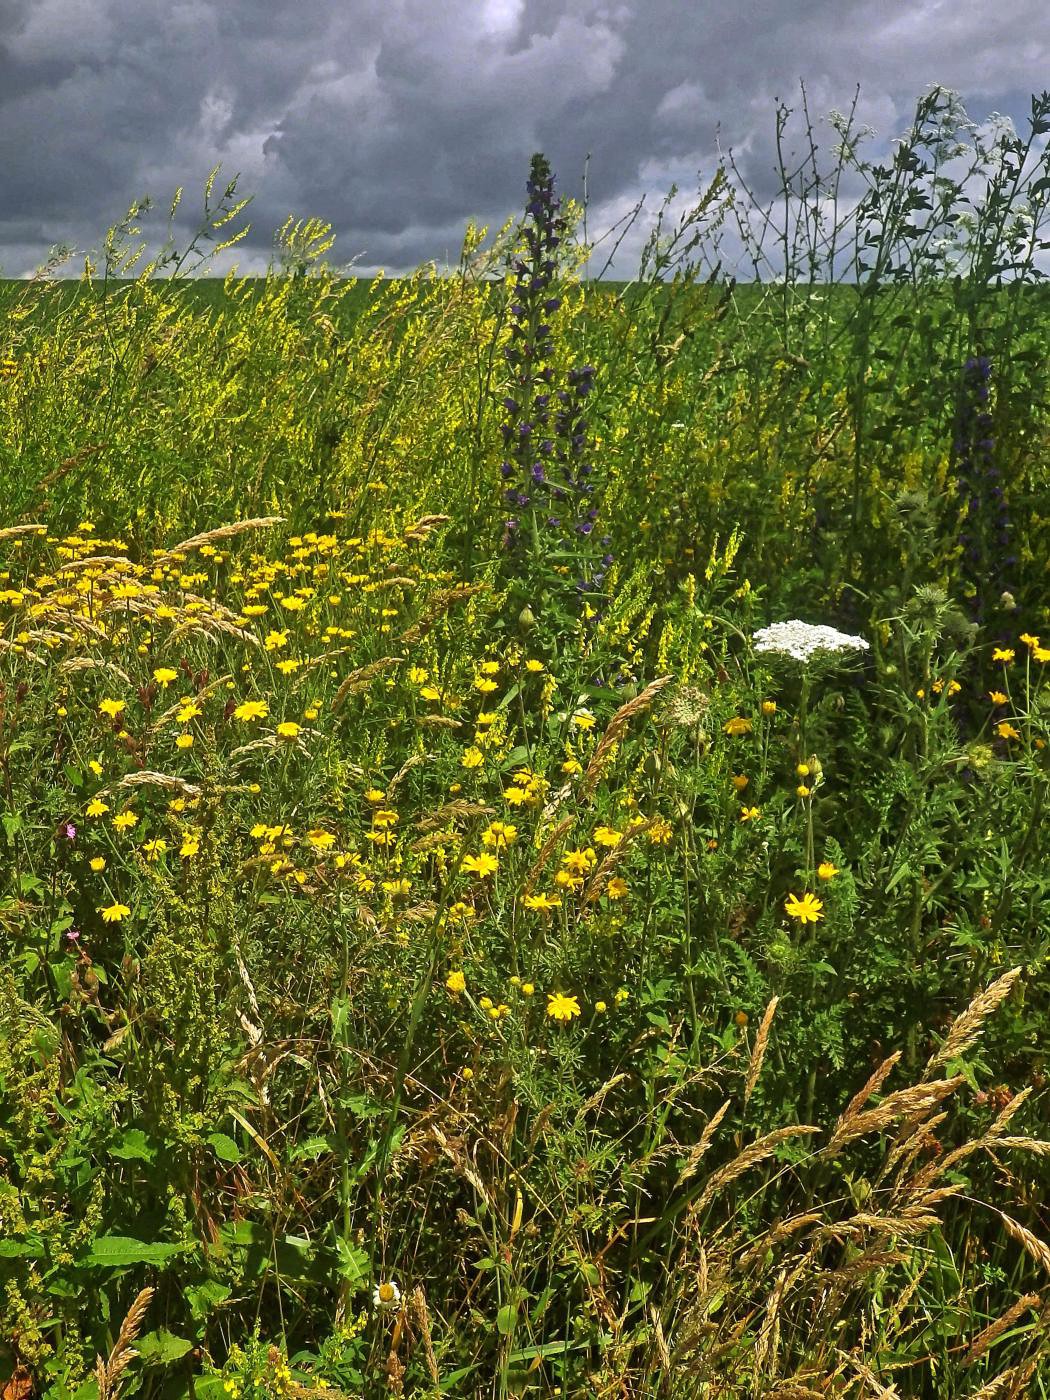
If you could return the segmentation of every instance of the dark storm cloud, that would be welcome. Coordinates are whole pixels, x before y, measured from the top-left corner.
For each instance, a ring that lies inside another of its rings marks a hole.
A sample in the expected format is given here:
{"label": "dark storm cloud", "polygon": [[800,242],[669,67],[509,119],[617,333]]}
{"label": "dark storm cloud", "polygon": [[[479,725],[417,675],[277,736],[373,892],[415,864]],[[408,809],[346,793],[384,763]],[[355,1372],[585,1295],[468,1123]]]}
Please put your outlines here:
{"label": "dark storm cloud", "polygon": [[[138,195],[152,194],[159,210],[142,230],[155,248],[174,189],[186,187],[174,236],[186,245],[209,169],[221,162],[219,188],[240,171],[238,194],[253,194],[250,237],[212,265],[260,272],[271,255],[272,234],[290,214],[329,221],[339,239],[329,258],[338,265],[360,254],[358,270],[403,271],[431,258],[455,263],[468,218],[494,228],[520,209],[530,152],[547,151],[565,193],[580,198],[587,159],[591,236],[625,214],[645,191],[654,210],[673,180],[687,196],[712,178],[717,160],[716,129],[760,199],[776,191],[774,98],[798,108],[803,78],[813,119],[849,106],[860,82],[859,120],[877,128],[873,152],[905,130],[919,94],[935,82],[957,90],[975,120],[997,107],[1024,129],[1030,94],[1047,86],[1050,54],[1042,0],[1007,0],[994,11],[933,0],[877,6],[855,0],[757,0],[734,7],[667,0],[302,0],[295,6],[258,0],[0,0],[0,270],[24,276],[60,241],[87,251]],[[616,271],[630,272],[647,229],[641,221],[626,242]],[[819,126],[826,147],[834,134]]]}

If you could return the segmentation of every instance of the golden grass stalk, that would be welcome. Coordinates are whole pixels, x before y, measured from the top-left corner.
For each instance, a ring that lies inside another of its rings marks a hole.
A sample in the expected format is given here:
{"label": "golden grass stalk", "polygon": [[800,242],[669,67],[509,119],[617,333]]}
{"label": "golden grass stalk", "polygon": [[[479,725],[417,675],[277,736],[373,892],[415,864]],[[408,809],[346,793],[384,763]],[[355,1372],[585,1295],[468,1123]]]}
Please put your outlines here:
{"label": "golden grass stalk", "polygon": [[107,791],[123,788],[132,788],[145,785],[153,785],[170,790],[177,791],[188,796],[199,796],[200,788],[180,777],[145,769],[124,776]]}
{"label": "golden grass stalk", "polygon": [[60,669],[71,672],[95,669],[104,671],[120,680],[125,686],[131,686],[130,676],[120,667],[112,662],[90,657],[74,657],[65,659],[59,662]]}
{"label": "golden grass stalk", "polygon": [[451,588],[437,591],[429,598],[423,615],[398,638],[398,645],[407,647],[421,640],[452,607],[487,589],[488,584],[461,584]]}
{"label": "golden grass stalk", "polygon": [[[847,1354],[840,1351],[839,1353],[865,1382],[867,1387],[871,1387],[871,1394],[879,1400],[902,1400],[900,1393],[895,1386],[886,1387],[882,1384],[866,1361],[854,1354]],[[867,1395],[867,1388],[862,1393]]]}
{"label": "golden grass stalk", "polygon": [[758,1029],[750,1060],[744,1091],[744,1103],[747,1104],[756,1085],[765,1056],[772,1021],[779,1001],[775,995],[768,1004]]}
{"label": "golden grass stalk", "polygon": [[403,531],[403,537],[407,540],[415,542],[422,541],[439,526],[449,522],[450,516],[437,514],[422,516],[414,523],[405,527]]}
{"label": "golden grass stalk", "polygon": [[[1029,1085],[1011,1098],[984,1135],[986,1140],[1000,1139],[1004,1129],[1033,1092],[1033,1086]],[[1019,1141],[1028,1141],[1026,1138]]]}
{"label": "golden grass stalk", "polygon": [[63,607],[55,606],[49,604],[47,610],[47,616],[56,622],[64,625],[75,632],[79,632],[96,640],[108,641],[108,635],[104,628],[100,627],[82,614]]}
{"label": "golden grass stalk", "polygon": [[741,1272],[748,1270],[752,1264],[765,1258],[774,1247],[810,1225],[821,1223],[824,1217],[818,1212],[810,1211],[780,1222],[759,1236],[739,1258],[737,1265]]}
{"label": "golden grass stalk", "polygon": [[850,1284],[870,1273],[890,1268],[909,1261],[912,1256],[903,1251],[880,1247],[876,1247],[866,1251],[835,1270],[829,1272],[827,1276],[829,1284],[841,1286]]}
{"label": "golden grass stalk", "polygon": [[882,1131],[899,1120],[914,1120],[915,1125],[943,1099],[952,1093],[964,1081],[963,1076],[956,1076],[951,1079],[920,1083],[889,1094],[878,1107],[864,1112],[856,1112],[848,1119],[840,1118],[830,1140],[823,1150],[824,1156],[834,1156],[847,1143],[866,1134]]}
{"label": "golden grass stalk", "polygon": [[424,833],[443,827],[449,822],[461,818],[473,818],[490,817],[495,815],[495,809],[485,804],[462,800],[454,800],[444,804],[414,824],[414,829]]}
{"label": "golden grass stalk", "polygon": [[1050,1248],[1025,1227],[1001,1211],[996,1210],[1004,1224],[1008,1234],[1024,1248],[1026,1252],[1050,1275]]}
{"label": "golden grass stalk", "polygon": [[976,996],[965,1011],[954,1021],[943,1044],[926,1066],[926,1074],[938,1066],[964,1053],[976,1040],[985,1019],[996,1009],[1009,993],[1021,972],[1021,966],[1009,970]]}
{"label": "golden grass stalk", "polygon": [[671,1359],[658,1310],[655,1306],[651,1304],[650,1315],[653,1326],[653,1334],[662,1375],[669,1380],[673,1373]]}
{"label": "golden grass stalk", "polygon": [[430,1379],[436,1388],[440,1384],[440,1376],[433,1346],[431,1321],[425,1295],[422,1286],[418,1285],[414,1288],[411,1298],[412,1309],[419,1327],[423,1342],[424,1354]]}
{"label": "golden grass stalk", "polygon": [[1036,1308],[1042,1301],[1040,1293],[1031,1293],[1023,1296],[1014,1302],[1009,1309],[982,1330],[973,1340],[963,1358],[963,1366],[972,1366],[994,1344],[996,1340],[1018,1320],[1025,1311]]}
{"label": "golden grass stalk", "polygon": [[600,777],[611,750],[621,737],[630,721],[634,716],[649,709],[657,695],[671,683],[673,676],[667,675],[650,682],[638,695],[621,706],[612,717],[591,758],[580,785],[580,796],[587,799],[592,793]]}
{"label": "golden grass stalk", "polygon": [[338,711],[348,696],[364,688],[376,677],[392,666],[401,663],[405,658],[398,656],[386,656],[350,672],[341,684],[332,701],[331,709],[333,713]]}
{"label": "golden grass stalk", "polygon": [[736,1158],[714,1173],[708,1180],[701,1194],[691,1209],[691,1214],[698,1214],[722,1191],[746,1171],[772,1156],[780,1144],[794,1137],[821,1131],[818,1125],[789,1125],[770,1132],[745,1148]]}
{"label": "golden grass stalk", "polygon": [[1025,1383],[1021,1380],[1027,1368],[1024,1364],[1010,1367],[971,1395],[966,1400],[995,1400],[1002,1395],[1007,1400],[1020,1396],[1021,1392],[1016,1388],[1019,1382]]}
{"label": "golden grass stalk", "polygon": [[522,886],[520,895],[522,899],[531,893],[536,881],[543,870],[551,854],[558,843],[571,826],[574,818],[570,815],[561,819],[548,835]]}
{"label": "golden grass stalk", "polygon": [[137,568],[125,555],[88,555],[78,559],[65,562],[57,572],[61,577],[94,566],[123,566],[120,572],[126,572]]}
{"label": "golden grass stalk", "polygon": [[121,1376],[137,1353],[132,1344],[140,1332],[147,1310],[155,1292],[152,1287],[145,1287],[135,1298],[123,1322],[115,1343],[107,1359],[97,1358],[95,1371],[99,1395],[98,1400],[114,1400],[119,1388],[118,1383]]}
{"label": "golden grass stalk", "polygon": [[581,899],[584,904],[594,903],[600,897],[618,865],[622,860],[630,844],[639,839],[652,825],[652,821],[647,821],[631,827],[624,833],[620,842],[609,849],[595,870],[582,894]]}
{"label": "golden grass stalk", "polygon": [[231,538],[248,530],[267,528],[283,523],[286,517],[276,516],[268,516],[233,523],[193,536],[158,555],[154,555],[151,562],[156,566],[172,561],[176,556],[188,554],[205,544],[218,542]]}
{"label": "golden grass stalk", "polygon": [[627,1073],[622,1072],[613,1076],[601,1085],[599,1089],[582,1104],[576,1114],[576,1122],[579,1123],[587,1113],[600,1106],[609,1092],[628,1077]]}
{"label": "golden grass stalk", "polygon": [[880,1091],[883,1084],[901,1057],[901,1051],[898,1050],[885,1059],[873,1072],[862,1087],[849,1102],[839,1118],[836,1127],[849,1122],[860,1110],[872,1095]]}
{"label": "golden grass stalk", "polygon": [[47,533],[47,526],[40,524],[24,524],[0,529],[0,542],[30,533]]}
{"label": "golden grass stalk", "polygon": [[1019,1136],[1004,1136],[998,1138],[994,1145],[998,1147],[1005,1147],[1032,1152],[1041,1156],[1050,1156],[1050,1141],[1031,1139]]}
{"label": "golden grass stalk", "polygon": [[788,1283],[788,1269],[782,1268],[767,1299],[765,1313],[755,1343],[753,1363],[756,1387],[760,1385],[762,1372],[767,1369],[771,1372],[775,1370],[776,1356],[780,1342],[780,1308]]}

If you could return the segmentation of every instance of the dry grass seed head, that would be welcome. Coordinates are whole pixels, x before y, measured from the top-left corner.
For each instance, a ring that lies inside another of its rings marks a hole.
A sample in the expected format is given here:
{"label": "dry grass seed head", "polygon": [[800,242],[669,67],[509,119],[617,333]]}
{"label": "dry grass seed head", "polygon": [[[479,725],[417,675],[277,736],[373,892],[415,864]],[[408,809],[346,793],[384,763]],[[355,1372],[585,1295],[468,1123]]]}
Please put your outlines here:
{"label": "dry grass seed head", "polygon": [[1024,1248],[1026,1252],[1050,1275],[1050,1248],[1025,1227],[1001,1211],[997,1211],[1004,1224],[1008,1234]]}
{"label": "dry grass seed head", "polygon": [[744,1089],[744,1103],[747,1104],[756,1085],[762,1066],[768,1042],[770,1030],[774,1015],[780,999],[775,995],[767,1006],[757,1032],[755,1042],[751,1053],[749,1066]]}
{"label": "dry grass seed head", "polygon": [[1021,972],[1022,967],[1015,967],[1005,973],[976,996],[967,1008],[953,1023],[943,1044],[927,1064],[926,1073],[930,1072],[938,1066],[965,1052],[976,1040],[985,1019],[996,1009],[1009,993]]}
{"label": "dry grass seed head", "polygon": [[698,1214],[722,1191],[741,1175],[752,1167],[772,1156],[780,1144],[794,1137],[821,1131],[818,1125],[789,1125],[773,1131],[749,1145],[732,1161],[714,1173],[708,1180],[701,1194],[691,1209],[692,1214]]}
{"label": "dry grass seed head", "polygon": [[1016,1300],[1013,1305],[1000,1316],[982,1330],[973,1340],[963,1358],[963,1365],[968,1367],[974,1364],[995,1342],[1008,1329],[1028,1310],[1038,1307],[1042,1300],[1040,1293],[1029,1293]]}
{"label": "dry grass seed head", "polygon": [[637,714],[649,709],[656,696],[670,684],[673,678],[668,675],[656,679],[635,697],[625,703],[615,712],[595,750],[584,774],[580,789],[580,796],[587,799],[593,792],[611,749],[621,736],[632,718]]}
{"label": "dry grass seed head", "polygon": [[140,1332],[147,1310],[155,1292],[152,1287],[145,1287],[135,1298],[122,1324],[117,1338],[107,1359],[97,1358],[95,1372],[100,1400],[113,1400],[117,1393],[119,1379],[137,1353],[131,1345]]}
{"label": "dry grass seed head", "polygon": [[285,517],[277,516],[269,516],[232,523],[194,536],[153,557],[152,564],[156,566],[173,561],[176,556],[188,554],[206,544],[217,542],[233,537],[248,530],[268,528],[284,523]]}

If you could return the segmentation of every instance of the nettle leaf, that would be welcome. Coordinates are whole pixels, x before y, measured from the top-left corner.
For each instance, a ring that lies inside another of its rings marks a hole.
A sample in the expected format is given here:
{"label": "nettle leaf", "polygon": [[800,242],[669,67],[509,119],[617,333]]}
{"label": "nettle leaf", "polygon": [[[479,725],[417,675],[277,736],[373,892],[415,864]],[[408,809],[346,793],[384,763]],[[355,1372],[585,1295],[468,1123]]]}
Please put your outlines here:
{"label": "nettle leaf", "polygon": [[306,1160],[315,1161],[333,1150],[331,1142],[325,1137],[313,1136],[292,1147],[287,1154],[288,1161],[292,1163]]}

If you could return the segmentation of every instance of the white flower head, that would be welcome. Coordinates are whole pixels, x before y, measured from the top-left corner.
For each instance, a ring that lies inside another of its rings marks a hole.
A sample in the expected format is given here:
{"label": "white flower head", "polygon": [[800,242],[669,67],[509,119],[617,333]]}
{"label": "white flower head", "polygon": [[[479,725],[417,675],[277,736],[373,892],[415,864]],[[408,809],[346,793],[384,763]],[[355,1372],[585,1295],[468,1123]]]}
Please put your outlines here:
{"label": "white flower head", "polygon": [[797,620],[771,624],[754,634],[755,649],[759,652],[769,652],[790,657],[805,665],[816,655],[828,655],[869,649],[869,643],[861,637],[843,633],[829,626],[810,624]]}
{"label": "white flower head", "polygon": [[401,1298],[401,1292],[397,1282],[389,1280],[378,1283],[373,1291],[373,1303],[376,1308],[385,1311],[391,1311],[399,1305]]}

